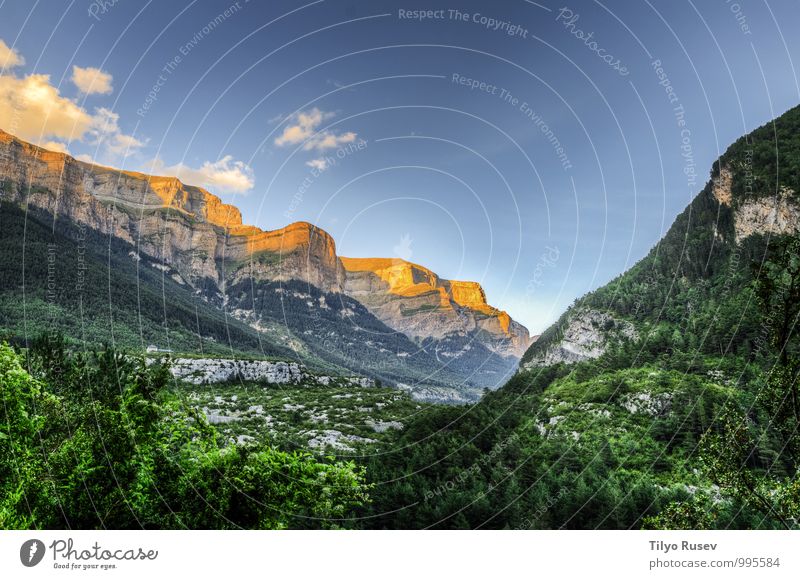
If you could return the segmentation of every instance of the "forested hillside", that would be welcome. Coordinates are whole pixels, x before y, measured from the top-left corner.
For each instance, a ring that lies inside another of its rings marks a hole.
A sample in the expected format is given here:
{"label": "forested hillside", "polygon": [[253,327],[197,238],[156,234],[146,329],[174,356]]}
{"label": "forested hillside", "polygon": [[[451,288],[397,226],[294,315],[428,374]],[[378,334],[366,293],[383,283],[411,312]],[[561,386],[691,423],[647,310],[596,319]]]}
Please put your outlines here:
{"label": "forested hillside", "polygon": [[526,353],[521,370],[505,387],[470,408],[457,408],[426,415],[403,432],[397,455],[370,461],[367,471],[376,488],[366,527],[500,528],[729,528],[794,528],[800,516],[798,429],[800,422],[797,321],[800,310],[800,250],[798,210],[800,147],[800,108],[795,108],[773,122],[736,141],[713,167],[712,178],[652,251],[629,271],[577,301]]}

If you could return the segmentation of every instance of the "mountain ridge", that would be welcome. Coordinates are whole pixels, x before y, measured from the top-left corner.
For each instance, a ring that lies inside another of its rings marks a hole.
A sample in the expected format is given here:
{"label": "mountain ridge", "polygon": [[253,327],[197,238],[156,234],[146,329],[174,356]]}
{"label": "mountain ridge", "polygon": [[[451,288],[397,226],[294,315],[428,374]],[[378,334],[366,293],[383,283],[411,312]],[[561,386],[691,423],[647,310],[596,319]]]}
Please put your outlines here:
{"label": "mountain ridge", "polygon": [[521,359],[522,370],[563,362],[570,363],[596,359],[613,350],[643,348],[669,350],[686,348],[681,336],[690,322],[703,330],[704,340],[694,346],[705,353],[724,351],[735,341],[747,350],[755,347],[757,323],[750,298],[752,274],[741,264],[761,261],[767,255],[770,237],[800,233],[800,165],[797,153],[800,149],[800,105],[734,141],[713,164],[708,182],[676,218],[663,238],[639,261],[607,284],[579,298],[528,349]]}
{"label": "mountain ridge", "polygon": [[[177,177],[156,176],[134,171],[116,169],[79,160],[66,153],[51,151],[26,142],[0,129],[0,147],[21,149],[26,156],[37,158],[48,170],[17,172],[15,182],[26,183],[31,187],[42,186],[59,192],[70,186],[86,191],[100,202],[116,203],[141,212],[168,209],[224,230],[229,239],[226,249],[232,262],[242,261],[242,257],[253,257],[263,252],[287,254],[301,248],[308,248],[309,253],[317,252],[327,257],[321,265],[330,272],[330,277],[313,279],[325,290],[342,291],[344,286],[341,268],[334,262],[335,258],[352,263],[364,260],[394,262],[399,261],[392,258],[349,258],[337,255],[335,239],[323,229],[306,221],[293,222],[275,230],[264,230],[252,225],[244,224],[240,210],[233,205],[223,203],[219,197],[202,188],[186,184]],[[497,314],[507,319],[501,324],[507,329],[511,320],[507,313],[488,305],[483,289],[478,282],[445,280],[424,266],[412,264],[416,268],[428,272],[429,276],[452,285],[451,298],[464,307],[475,307],[489,314]],[[8,162],[21,159],[19,154],[5,152],[0,159],[0,174],[5,178],[15,173]],[[34,196],[33,203],[45,209],[56,209],[51,205],[42,203]],[[73,168],[81,169],[85,174],[79,185]],[[480,294],[480,299],[467,300],[462,296],[471,294]],[[54,183],[52,172],[53,167],[59,171],[59,180]],[[100,177],[89,183],[86,174]],[[107,180],[110,175],[118,181],[113,185]],[[108,193],[114,187],[113,195]],[[317,243],[311,241],[318,237]]]}
{"label": "mountain ridge", "polygon": [[[308,222],[298,221],[276,230],[265,230],[243,223],[241,212],[206,190],[186,184],[176,177],[161,177],[89,164],[64,153],[48,151],[0,130],[0,175],[3,201],[37,209],[131,244],[131,259],[146,257],[175,282],[193,290],[197,296],[260,332],[277,332],[278,319],[294,325],[295,337],[279,336],[298,347],[314,350],[313,338],[329,342],[330,332],[337,332],[335,319],[325,312],[336,301],[340,338],[360,328],[346,328],[357,309],[343,297],[358,299],[384,326],[374,328],[381,335],[373,346],[406,358],[400,366],[384,361],[382,368],[392,367],[388,375],[376,371],[374,375],[402,383],[404,374],[412,376],[415,384],[430,378],[430,384],[440,387],[441,380],[469,390],[499,387],[513,369],[528,343],[528,331],[504,312],[488,305],[482,287],[475,282],[449,282],[425,268],[433,282],[422,301],[448,287],[444,312],[432,322],[425,320],[433,315],[428,303],[406,304],[397,316],[379,307],[385,295],[382,291],[371,301],[352,289],[352,275],[337,252],[334,238],[324,230]],[[360,356],[328,346],[314,355],[328,356],[339,367],[355,364]],[[286,320],[284,307],[317,310],[310,318]],[[391,332],[405,334],[416,343],[417,355],[410,344],[392,343]],[[298,281],[307,287],[282,290],[280,285]],[[372,328],[374,324],[360,310],[354,315]],[[297,332],[304,333],[308,347],[302,346]],[[310,288],[317,288],[321,293],[318,297]],[[436,364],[447,370],[441,375]],[[358,341],[348,337],[348,345]]]}

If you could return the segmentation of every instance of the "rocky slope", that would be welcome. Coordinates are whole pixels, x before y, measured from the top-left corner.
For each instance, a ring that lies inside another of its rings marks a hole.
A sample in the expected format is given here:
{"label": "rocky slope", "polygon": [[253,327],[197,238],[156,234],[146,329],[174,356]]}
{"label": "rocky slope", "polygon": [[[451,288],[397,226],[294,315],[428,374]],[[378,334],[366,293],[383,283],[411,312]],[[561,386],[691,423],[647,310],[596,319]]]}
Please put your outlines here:
{"label": "rocky slope", "polygon": [[605,286],[581,298],[534,342],[522,358],[522,368],[530,368],[562,362],[576,362],[600,357],[612,348],[628,348],[638,356],[661,352],[694,351],[716,356],[722,352],[747,356],[758,349],[762,326],[751,287],[754,273],[750,265],[762,262],[778,237],[800,233],[800,162],[800,107],[796,107],[770,123],[737,140],[714,165],[708,183],[675,222],[661,241],[635,266]]}
{"label": "rocky slope", "polygon": [[[6,202],[41,211],[131,245],[130,258],[147,263],[204,300],[303,356],[309,356],[347,368],[363,361],[363,353],[342,352],[340,345],[346,334],[349,341],[371,343],[381,354],[371,360],[392,372],[374,371],[372,376],[398,383],[408,382],[438,389],[445,385],[470,390],[499,387],[529,343],[527,330],[503,312],[489,306],[479,283],[446,281],[425,269],[411,264],[365,269],[337,255],[335,243],[328,233],[308,223],[299,222],[271,232],[243,224],[239,210],[201,188],[185,185],[179,179],[118,170],[81,162],[68,155],[38,148],[0,130],[0,198]],[[349,334],[368,326],[380,336],[377,340],[361,340]],[[283,289],[278,285],[292,282],[306,286]],[[353,298],[368,308],[363,312],[349,300]],[[375,316],[383,323],[376,326],[368,317]],[[393,331],[412,339],[391,337]]]}
{"label": "rocky slope", "polygon": [[616,319],[606,312],[585,309],[572,312],[559,332],[559,339],[552,341],[547,347],[532,349],[532,354],[524,363],[529,367],[556,364],[561,362],[570,363],[599,358],[613,343],[623,340],[634,340],[638,337],[634,325],[628,321]]}
{"label": "rocky slope", "polygon": [[312,374],[302,364],[280,361],[210,358],[180,358],[170,359],[170,371],[175,378],[195,385],[234,382],[257,382],[268,384],[288,385],[329,386],[333,384],[346,386],[375,387],[374,380],[363,377],[337,377]]}

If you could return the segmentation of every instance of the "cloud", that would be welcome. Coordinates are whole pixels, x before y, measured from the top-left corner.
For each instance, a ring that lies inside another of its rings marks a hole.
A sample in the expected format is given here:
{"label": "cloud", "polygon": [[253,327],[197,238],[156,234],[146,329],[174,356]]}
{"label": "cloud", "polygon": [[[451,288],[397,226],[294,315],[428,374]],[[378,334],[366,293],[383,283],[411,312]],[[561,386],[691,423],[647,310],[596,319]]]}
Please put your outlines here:
{"label": "cloud", "polygon": [[[50,150],[67,153],[69,142],[77,141],[96,149],[89,154],[79,154],[76,158],[90,163],[101,162],[111,163],[138,153],[148,142],[123,132],[119,124],[120,116],[108,108],[98,106],[92,114],[72,100],[61,95],[58,89],[51,84],[49,75],[37,74],[20,77],[10,74],[0,74],[0,127],[21,138]],[[153,162],[153,173],[176,176],[189,183],[227,192],[240,193],[252,189],[254,185],[253,171],[249,166],[227,155],[214,163],[206,162],[198,169],[181,164],[168,167],[158,159]],[[112,91],[111,75],[95,68],[73,67],[73,81],[84,94],[107,94]],[[0,40],[0,67],[4,59],[19,64],[25,61]]]}
{"label": "cloud", "polygon": [[77,66],[73,66],[72,81],[79,90],[86,95],[95,94],[109,94],[113,91],[112,82],[113,78],[112,75],[97,68],[90,67],[84,68]]}
{"label": "cloud", "polygon": [[220,192],[235,193],[244,193],[254,188],[254,175],[252,169],[242,161],[234,161],[232,156],[228,155],[213,163],[207,161],[199,168],[193,168],[181,163],[171,166],[166,166],[161,159],[154,159],[148,168],[148,172],[155,175],[173,176],[190,185],[201,186]]}
{"label": "cloud", "polygon": [[23,65],[25,62],[24,58],[14,49],[7,46],[5,42],[0,38],[0,69],[9,69],[14,67]]}
{"label": "cloud", "polygon": [[51,86],[49,75],[35,74],[20,78],[10,75],[0,75],[0,126],[21,138],[37,143],[54,138],[66,139],[81,138],[92,124],[92,116],[68,98],[61,96],[57,88]]}
{"label": "cloud", "polygon": [[326,120],[333,117],[335,113],[325,112],[317,108],[306,111],[302,111],[292,116],[289,123],[284,129],[281,135],[274,140],[276,146],[285,146],[303,144],[303,149],[307,151],[316,151],[320,152],[338,147],[343,144],[354,142],[357,136],[353,131],[340,134],[328,130],[318,131],[318,127]]}
{"label": "cloud", "polygon": [[330,117],[330,113],[324,113],[317,108],[307,111],[297,113],[291,117],[293,123],[286,126],[283,131],[282,135],[275,139],[275,144],[279,146],[294,145],[302,142],[309,138],[314,134],[315,130],[325,119]]}
{"label": "cloud", "polygon": [[66,144],[56,141],[48,141],[41,144],[42,147],[48,150],[66,154],[70,154]]}
{"label": "cloud", "polygon": [[313,150],[322,151],[339,147],[340,145],[354,142],[357,136],[354,132],[349,132],[339,135],[325,132],[317,135],[305,143],[304,150]]}
{"label": "cloud", "polygon": [[323,158],[319,158],[317,159],[313,159],[306,162],[306,166],[310,167],[320,172],[321,172],[328,168],[328,163],[327,159]]}
{"label": "cloud", "polygon": [[119,115],[104,107],[96,108],[91,125],[87,132],[87,142],[98,148],[102,156],[112,159],[129,157],[143,147],[147,143],[129,135],[124,134],[118,125]]}
{"label": "cloud", "polygon": [[[23,139],[51,150],[67,153],[67,142],[78,141],[96,147],[96,156],[110,162],[137,152],[146,143],[130,135],[124,134],[119,126],[119,115],[103,107],[97,108],[92,114],[72,100],[60,94],[60,90],[51,84],[50,76],[45,74],[33,74],[21,77],[10,74],[0,74],[0,127]],[[0,50],[6,46],[0,40]],[[96,90],[100,85],[95,84],[92,90]],[[79,69],[83,71],[98,69]]]}

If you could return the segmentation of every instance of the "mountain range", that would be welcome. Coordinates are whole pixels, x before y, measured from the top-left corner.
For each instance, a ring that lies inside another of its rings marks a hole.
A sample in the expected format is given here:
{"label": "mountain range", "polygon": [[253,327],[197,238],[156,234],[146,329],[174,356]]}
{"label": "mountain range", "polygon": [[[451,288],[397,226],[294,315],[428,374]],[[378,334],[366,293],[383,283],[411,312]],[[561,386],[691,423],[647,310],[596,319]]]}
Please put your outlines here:
{"label": "mountain range", "polygon": [[[94,343],[104,341],[142,348],[152,343],[162,348],[291,358],[328,370],[366,375],[410,390],[419,398],[459,402],[476,398],[484,388],[498,388],[512,374],[531,341],[527,329],[504,312],[489,305],[479,283],[444,279],[428,269],[398,258],[340,258],[333,238],[324,230],[302,221],[271,232],[243,223],[240,211],[202,188],[187,185],[173,177],[162,177],[98,166],[33,145],[0,130],[0,179],[2,183],[2,247],[7,268],[3,273],[1,326],[23,340],[36,328],[62,327],[70,336]],[[83,279],[89,269],[92,282]]]}
{"label": "mountain range", "polygon": [[[177,181],[95,167],[3,135],[0,151],[0,323],[12,341],[24,342],[46,330],[60,329],[74,344],[103,342],[141,348],[150,343],[195,355],[176,359],[183,383],[169,385],[181,396],[180,405],[165,406],[163,423],[212,425],[222,436],[220,462],[210,463],[207,485],[228,479],[229,456],[258,457],[268,448],[309,449],[321,456],[341,451],[363,471],[370,498],[336,523],[357,528],[629,529],[634,528],[796,528],[798,519],[797,365],[800,344],[794,331],[800,300],[800,106],[734,142],[712,166],[710,179],[648,254],[626,272],[578,300],[517,359],[529,340],[526,331],[488,303],[479,285],[443,279],[422,266],[399,259],[340,258],[329,234],[305,222],[271,232],[243,225],[237,211],[206,192]],[[108,474],[108,446],[99,444],[93,468],[85,469],[86,427],[73,446],[56,437],[51,443],[56,459],[30,477],[31,485],[47,481],[52,464],[61,469],[58,480],[76,481],[62,496],[81,500],[64,511],[85,516],[72,526],[97,527],[95,503],[81,499],[85,482],[73,474],[80,468],[95,478],[93,496],[114,497],[114,489],[159,489],[153,504],[162,505],[164,492],[196,488],[179,477],[207,461],[163,447],[156,460],[141,461],[121,443],[113,445],[115,476]],[[75,408],[93,429],[101,415],[103,440],[122,414],[101,414],[95,392],[114,401],[120,387],[112,367],[131,358],[101,349],[90,381],[83,352],[65,382],[61,362],[74,356],[56,341],[43,340],[26,351],[42,383],[77,401],[53,408]],[[37,416],[17,452],[33,449],[42,432],[73,432],[72,425],[42,430]],[[207,513],[192,495],[171,494],[182,516]],[[144,486],[138,483],[173,455],[190,459]],[[262,490],[273,469],[253,472],[250,461],[244,471],[257,473],[247,493]],[[241,384],[217,384],[205,370],[224,376],[246,374]],[[207,418],[174,421],[184,403]],[[193,517],[179,525],[207,528],[228,524]],[[28,376],[20,363],[6,353],[12,377]],[[146,465],[130,471],[121,488],[116,467]],[[37,403],[16,412],[24,419],[46,405]],[[138,392],[124,410],[142,407]],[[126,512],[108,498],[108,513]],[[272,363],[271,359],[300,361],[307,366]],[[468,402],[481,397],[469,406],[419,402]],[[236,525],[255,528],[254,519],[246,517]],[[380,388],[379,380],[411,392]],[[347,379],[347,374],[368,375],[374,380]],[[264,359],[240,364],[236,357]]]}

